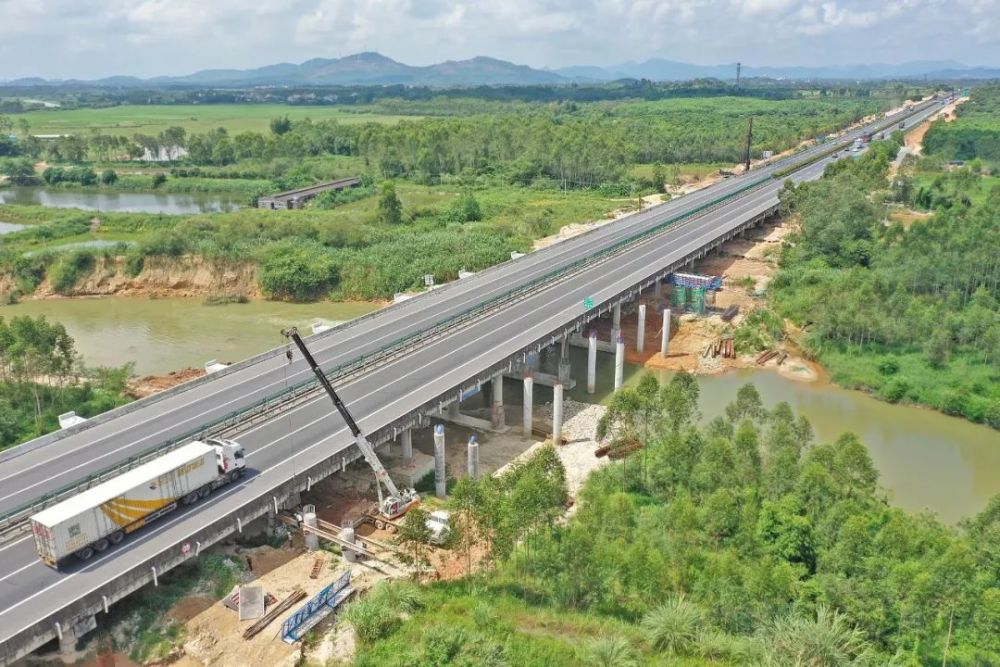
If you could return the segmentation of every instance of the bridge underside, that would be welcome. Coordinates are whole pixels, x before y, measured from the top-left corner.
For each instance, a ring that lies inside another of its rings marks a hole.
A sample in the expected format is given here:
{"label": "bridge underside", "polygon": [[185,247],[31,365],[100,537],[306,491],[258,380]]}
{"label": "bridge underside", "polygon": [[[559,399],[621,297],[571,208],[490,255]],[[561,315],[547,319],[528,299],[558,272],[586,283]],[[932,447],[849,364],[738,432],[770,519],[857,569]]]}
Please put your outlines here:
{"label": "bridge underside", "polygon": [[[312,485],[342,470],[362,456],[355,446],[348,445],[306,468],[293,477],[260,493],[259,497],[245,504],[239,509],[191,534],[186,541],[190,549],[178,549],[173,545],[156,556],[122,573],[113,581],[95,590],[28,628],[6,644],[0,657],[8,663],[26,655],[62,635],[66,636],[77,622],[105,611],[113,603],[151,583],[160,575],[197,556],[200,551],[238,532],[253,521],[298,503],[299,494],[310,489]],[[659,266],[649,266],[647,274],[549,333],[509,353],[448,389],[405,412],[369,434],[369,440],[378,447],[395,440],[403,431],[430,425],[429,414],[438,413],[495,378],[523,366],[527,362],[529,354],[537,353],[560,342],[570,335],[584,331],[588,323],[612,311],[616,305],[629,301],[667,275],[689,267],[697,260],[729,240],[758,225],[777,211],[776,204],[710,241],[681,259]]]}

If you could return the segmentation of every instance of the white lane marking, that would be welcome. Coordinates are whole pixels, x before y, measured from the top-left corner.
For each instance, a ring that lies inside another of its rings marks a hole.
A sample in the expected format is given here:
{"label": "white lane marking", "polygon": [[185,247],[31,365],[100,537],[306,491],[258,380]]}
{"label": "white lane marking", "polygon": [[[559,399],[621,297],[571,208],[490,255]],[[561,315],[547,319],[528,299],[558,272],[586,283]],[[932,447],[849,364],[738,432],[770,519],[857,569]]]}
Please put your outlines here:
{"label": "white lane marking", "polygon": [[[239,489],[243,488],[247,483],[276,468],[292,461],[299,456],[346,432],[347,428],[342,425],[339,429],[306,448],[296,452],[291,457],[265,469],[238,486],[232,487],[225,492],[213,497],[213,504]],[[552,306],[547,300],[537,307],[523,314],[516,320],[493,327],[487,327],[484,333],[456,348],[451,348],[451,354],[477,344],[481,340],[507,328],[519,325],[520,321]],[[140,540],[129,543],[138,547],[185,517],[181,515],[158,525],[140,535]],[[268,444],[256,449],[248,454],[249,458],[309,427],[322,421],[329,419],[331,415],[322,415],[295,430]],[[0,612],[0,617],[11,609],[64,582],[78,575],[83,571],[70,574],[38,592]],[[704,233],[704,229],[689,227],[672,242],[701,242],[699,238],[689,239]],[[439,362],[441,357],[432,354],[430,361],[396,378],[397,382]],[[632,263],[641,262],[651,255],[661,254],[662,250],[658,247],[648,248],[639,256],[629,261]],[[605,280],[605,275],[598,275],[583,283],[573,283],[573,289],[578,290],[582,287],[589,287]],[[376,382],[376,388],[366,394],[353,398],[352,402],[363,400],[382,391],[382,385]],[[449,372],[452,373],[473,363],[490,352],[487,351],[478,355]],[[746,208],[760,198],[758,193],[741,202],[739,209]],[[91,571],[95,567],[114,554],[110,553],[87,565],[86,571]],[[414,389],[409,395],[417,394],[437,381],[437,377]],[[310,405],[322,401],[322,396],[296,408],[296,410],[306,409]],[[431,344],[427,349],[448,343],[447,339],[442,339]],[[504,315],[506,310],[488,316],[483,322]],[[372,415],[388,409],[388,405],[375,410]],[[549,320],[559,316],[568,309],[564,309],[554,316],[549,316]],[[359,378],[344,386],[349,386],[365,379]],[[20,569],[24,569],[39,561],[33,561]],[[254,427],[250,432],[264,426]],[[738,210],[730,213],[735,214]]]}
{"label": "white lane marking", "polygon": [[[0,611],[0,617],[51,589],[62,584],[83,572],[81,571],[70,574],[29,596],[15,603]],[[291,463],[287,458],[262,471],[235,487],[232,487],[213,497],[213,503],[220,501],[225,497],[241,489],[263,475],[281,466]],[[166,522],[157,525],[140,535],[141,541],[131,543],[137,547],[170,527],[186,517],[182,515],[173,518]],[[293,459],[299,455],[309,451],[324,444],[347,430],[344,426],[336,431],[293,455]],[[498,331],[518,324],[520,320],[516,320],[492,329],[481,336],[466,343],[452,352],[462,349],[477,342],[486,336],[494,334]],[[487,355],[491,351],[486,351],[467,361],[448,372],[453,375],[463,368],[475,363],[482,357]],[[409,395],[418,394],[424,389],[429,387],[440,378],[436,378],[414,389]],[[116,553],[109,553],[87,566],[87,571],[92,571],[92,567],[98,565]],[[544,303],[539,307],[524,314],[518,319],[522,319],[539,311],[550,307],[550,303]],[[632,259],[631,264],[644,260],[647,255],[658,253],[660,249],[654,249],[649,252]],[[440,358],[437,358],[401,377],[407,377],[429,365],[436,363]],[[573,309],[569,307],[551,316],[545,321],[551,321],[561,317],[564,312]],[[603,280],[605,276],[598,276],[582,285],[587,287]],[[378,388],[352,400],[356,401],[361,400],[382,390]],[[213,519],[209,522],[191,532],[198,532],[219,519]],[[389,408],[388,404],[373,411],[372,416]],[[746,208],[754,202],[748,201],[740,202],[740,208]],[[101,583],[85,594],[90,594],[105,583]],[[748,199],[760,199],[761,192]],[[574,291],[578,291],[582,284],[574,284]],[[24,570],[38,561],[34,561],[20,569]],[[485,319],[486,321],[501,314],[497,313]],[[429,347],[446,342],[442,340],[434,343]],[[325,415],[312,423],[325,419],[329,417]],[[739,212],[733,210],[730,215]],[[263,451],[263,447],[254,451]],[[265,446],[269,447],[278,441]],[[23,631],[23,628],[17,632]]]}
{"label": "white lane marking", "polygon": [[[75,466],[65,468],[51,476],[27,486],[22,487],[16,491],[0,497],[0,501],[11,498],[31,489],[47,483],[54,479],[91,465],[95,462],[131,448],[140,443],[174,429],[178,426],[198,419],[209,411],[206,411],[192,415],[180,422],[174,422],[157,431],[148,434],[139,439],[103,453]],[[634,232],[640,226],[637,222],[629,227],[619,227],[606,239],[602,239],[603,243],[615,241],[615,237]],[[19,468],[17,472],[1,477],[1,481],[17,476],[44,465],[50,465],[50,461],[41,461],[30,466]],[[193,404],[206,402],[209,398],[232,388],[232,386],[191,402],[176,407],[162,414],[171,414],[183,408]],[[459,307],[473,301],[482,299],[509,288],[508,286],[501,286],[480,296],[476,296],[460,303]],[[245,400],[246,393],[229,401],[213,407],[215,411],[235,403]],[[548,266],[535,266],[524,279],[529,282],[540,270],[544,271],[551,270]],[[284,378],[255,389],[252,393],[256,393],[285,383]],[[77,452],[96,443],[91,441],[78,447],[60,452],[61,456]],[[108,438],[119,435],[140,425],[141,423],[124,427],[117,431],[101,437]],[[295,371],[288,381],[309,374],[309,369],[302,369]],[[280,366],[266,370],[247,379],[252,380],[277,370]],[[689,228],[693,219],[679,222],[674,229]],[[556,256],[578,251],[580,248],[566,248],[557,252]],[[422,323],[431,319],[437,319],[439,315],[430,315],[417,321]],[[377,343],[396,334],[392,333],[373,340]],[[318,353],[321,354],[335,345],[331,344],[327,347],[321,348]],[[546,263],[550,263],[553,257],[546,257]],[[339,355],[336,359],[346,355]],[[707,189],[699,192],[706,192]]]}
{"label": "white lane marking", "polygon": [[[205,411],[190,416],[179,422],[174,422],[157,431],[145,435],[139,439],[103,453],[75,466],[68,468],[35,483],[21,488],[17,491],[0,497],[0,501],[8,499],[79,469],[90,465],[94,462],[135,446],[140,443],[160,435],[181,425],[199,419],[210,411]],[[524,281],[530,281],[540,273],[550,271],[551,261],[561,256],[580,251],[582,247],[568,247],[559,249],[553,254],[547,254],[542,265],[533,266],[524,277]],[[141,425],[141,421],[101,436],[101,440],[91,441],[70,449],[60,451],[60,456],[76,453],[107,439],[120,435]],[[613,233],[602,239],[602,243],[614,242],[616,238],[637,231],[642,223],[648,223],[648,219],[634,221],[630,226],[616,226]],[[183,404],[174,407],[158,416],[170,415],[194,404],[207,403],[209,399],[234,387],[230,386]],[[458,303],[459,307],[473,302],[487,299],[495,294],[509,289],[508,285],[503,285],[472,298]],[[5,476],[0,476],[0,481],[4,481],[51,463],[48,459],[29,466],[21,467],[15,472]],[[266,369],[241,381],[245,383],[278,370],[281,364],[273,368]],[[248,394],[244,394],[224,403],[213,406],[212,411],[243,401]],[[257,388],[250,394],[259,392],[285,383],[284,378]],[[298,369],[288,379],[289,381],[309,374],[309,369]],[[422,323],[441,318],[440,313],[422,317],[417,322]],[[335,341],[328,346],[320,348],[316,354],[322,354],[337,345]],[[397,334],[393,332],[374,339],[374,342],[380,342]],[[404,318],[400,317],[381,324],[380,327]],[[334,357],[334,361],[346,356],[349,352]],[[266,364],[280,358],[264,360],[260,363]],[[677,221],[685,226],[688,221]],[[691,198],[685,201],[694,203]],[[698,192],[704,193],[712,188]]]}
{"label": "white lane marking", "polygon": [[[0,616],[2,616],[51,589],[68,581],[83,571],[70,574],[56,581],[42,589],[0,611]],[[485,337],[496,333],[496,332],[518,324],[521,320],[541,310],[547,309],[551,307],[551,303],[547,302],[527,313],[522,314],[521,318],[512,321],[489,330],[488,332],[469,342],[456,349],[461,349],[469,346]],[[253,477],[237,486],[233,487],[214,497],[212,502],[217,502],[221,500],[226,496],[236,491],[245,487],[247,483],[251,482],[261,476],[279,467],[291,463],[291,460],[285,459],[262,471]],[[172,518],[167,522],[156,526],[140,536],[142,541],[132,543],[137,546],[142,544],[165,530],[178,521],[185,518],[184,515]],[[435,378],[416,388],[405,397],[399,398],[384,406],[375,410],[369,417],[373,416],[410,396],[416,394],[420,394],[422,390],[429,387],[440,378]],[[344,426],[341,428],[293,455],[292,460],[300,454],[302,454],[322,445],[328,441],[338,436],[347,430]],[[448,372],[453,375],[465,367],[475,363],[481,358],[491,353],[491,350],[487,350]],[[593,279],[585,283],[577,283],[573,285],[573,291],[579,291],[581,286],[587,287],[603,280],[606,276],[598,276]],[[648,255],[663,251],[657,248],[632,259],[631,264],[639,263]],[[547,318],[546,322],[556,320],[561,317],[563,313],[576,307],[574,306],[563,309]],[[108,558],[116,554],[109,553],[87,566],[86,570],[90,571],[93,566],[98,565]],[[402,377],[407,377],[417,371],[438,361],[437,357],[421,367],[410,372]],[[749,201],[741,202],[740,209],[747,208],[751,205],[760,206],[759,202],[756,203]],[[354,399],[354,401],[360,400],[380,391],[381,387],[362,396]],[[219,519],[213,519],[192,532],[198,532]],[[106,582],[102,582],[83,595],[88,595],[102,586]],[[502,313],[495,313],[487,317],[482,321],[487,321],[493,317],[500,315]],[[442,340],[434,343],[429,347],[446,342]],[[312,423],[329,417],[325,415]],[[757,195],[748,199],[761,199]],[[641,271],[634,271],[632,275],[637,275]],[[33,562],[21,569],[25,569],[34,563]],[[739,212],[733,210],[730,215]],[[265,448],[261,448],[254,451],[261,451]],[[272,443],[264,447],[268,447],[276,443]],[[764,193],[754,193],[759,195]],[[629,276],[630,281],[633,276]],[[17,632],[23,631],[23,628]],[[692,245],[688,242],[688,246]]]}
{"label": "white lane marking", "polygon": [[26,565],[0,578],[0,582],[1,582],[18,574],[24,570],[37,564],[42,565],[41,561],[35,560]]}
{"label": "white lane marking", "polygon": [[21,538],[2,547],[0,547],[0,551],[3,551],[12,547],[24,541],[32,539],[30,535]]}

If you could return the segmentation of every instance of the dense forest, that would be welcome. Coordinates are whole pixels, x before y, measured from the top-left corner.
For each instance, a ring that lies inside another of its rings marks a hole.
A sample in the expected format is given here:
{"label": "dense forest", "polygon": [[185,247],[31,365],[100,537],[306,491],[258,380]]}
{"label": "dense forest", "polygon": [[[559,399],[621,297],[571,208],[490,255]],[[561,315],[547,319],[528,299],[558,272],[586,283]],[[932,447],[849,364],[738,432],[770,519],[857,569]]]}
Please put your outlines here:
{"label": "dense forest", "polygon": [[[223,192],[244,197],[249,204],[259,195],[340,176],[362,174],[362,188],[316,198],[305,211],[257,211],[186,216],[102,213],[99,232],[92,232],[92,215],[4,206],[2,219],[29,227],[6,236],[0,259],[7,300],[32,293],[46,278],[56,293],[71,294],[81,278],[121,257],[129,277],[140,275],[147,259],[196,255],[218,262],[256,263],[260,288],[266,297],[286,299],[389,299],[396,293],[419,287],[426,273],[441,281],[454,279],[460,269],[475,271],[497,263],[566,225],[605,217],[610,211],[634,209],[637,197],[678,183],[683,166],[694,163],[703,175],[740,159],[749,116],[754,118],[755,150],[780,150],[841,127],[890,105],[891,86],[876,96],[795,92],[789,99],[720,96],[614,101],[499,104],[487,114],[486,100],[442,94],[425,103],[440,110],[439,116],[399,121],[354,123],[271,117],[268,130],[191,132],[173,125],[154,135],[80,132],[43,140],[33,137],[23,117],[1,117],[19,156],[0,159],[0,170],[14,183],[42,183],[51,188],[165,192]],[[144,153],[160,154],[168,148],[187,151],[180,159],[161,166],[133,161]],[[96,250],[73,246],[90,239],[121,243]],[[45,170],[35,170],[39,158],[47,162]]]}
{"label": "dense forest", "polygon": [[560,520],[566,497],[565,475],[552,449],[499,478],[459,482],[450,500],[462,527],[455,549],[485,549],[483,570],[462,581],[416,588],[402,584],[383,585],[350,608],[345,617],[360,637],[358,665],[586,665],[624,667],[649,664],[704,665],[1000,665],[1000,497],[959,528],[946,527],[929,515],[912,515],[887,504],[865,445],[849,433],[830,443],[814,443],[810,423],[783,403],[767,410],[752,384],[742,387],[734,403],[706,423],[699,418],[697,382],[682,373],[661,387],[651,374],[615,396],[599,428],[616,448],[633,452],[592,474],[576,500],[578,506],[568,521]]}
{"label": "dense forest", "polygon": [[[1000,428],[1000,254],[1000,187],[992,186],[982,197],[922,195],[905,168],[889,183],[890,163],[898,151],[898,141],[874,143],[866,155],[858,160],[843,160],[828,168],[826,179],[794,187],[789,184],[782,193],[783,208],[801,227],[781,256],[781,267],[770,287],[776,310],[805,329],[808,348],[830,369],[836,382],[873,391],[886,400],[919,403]],[[941,204],[931,215],[908,224],[891,219],[889,204],[893,199],[908,203],[927,196]],[[954,176],[978,189],[982,175],[971,172]]]}
{"label": "dense forest", "polygon": [[[660,82],[627,79],[618,82],[599,84],[472,86],[447,88],[407,85],[308,86],[264,87],[250,88],[144,87],[126,88],[79,84],[50,85],[45,87],[6,85],[0,92],[0,113],[13,114],[45,107],[35,100],[40,96],[58,103],[61,109],[96,108],[124,105],[154,105],[280,103],[333,106],[364,109],[370,106],[403,107],[406,113],[426,113],[420,107],[447,114],[456,107],[453,102],[470,101],[474,104],[572,102],[633,99],[656,100],[677,97],[704,97],[738,95],[768,99],[789,99],[803,96],[800,81],[745,80],[740,88],[714,79],[679,82]],[[916,93],[921,87],[906,83],[878,84],[841,84],[822,85],[809,93],[822,97],[873,97],[890,96],[900,99]]]}
{"label": "dense forest", "polygon": [[970,160],[976,158],[1000,163],[1000,85],[976,87],[969,101],[957,107],[958,122],[949,122],[939,121],[933,124],[925,136],[923,144],[927,154],[941,156],[949,160]]}
{"label": "dense forest", "polygon": [[[274,161],[324,156],[358,157],[352,168],[383,178],[405,177],[428,185],[444,178],[498,176],[508,183],[522,186],[548,182],[563,188],[595,187],[624,180],[632,163],[736,162],[741,160],[748,117],[754,116],[754,152],[791,149],[803,139],[826,134],[889,106],[885,98],[817,98],[773,101],[748,97],[716,97],[584,104],[566,103],[499,108],[471,115],[405,121],[393,124],[275,119],[267,133],[248,131],[231,134],[223,128],[191,135],[178,126],[154,135],[76,134],[43,141],[22,130],[18,151],[27,158],[66,163],[127,161],[142,155],[180,147],[187,151],[186,162],[199,166],[245,165],[241,177],[272,178]],[[286,177],[280,185],[291,187],[312,181],[305,173],[298,182]]]}

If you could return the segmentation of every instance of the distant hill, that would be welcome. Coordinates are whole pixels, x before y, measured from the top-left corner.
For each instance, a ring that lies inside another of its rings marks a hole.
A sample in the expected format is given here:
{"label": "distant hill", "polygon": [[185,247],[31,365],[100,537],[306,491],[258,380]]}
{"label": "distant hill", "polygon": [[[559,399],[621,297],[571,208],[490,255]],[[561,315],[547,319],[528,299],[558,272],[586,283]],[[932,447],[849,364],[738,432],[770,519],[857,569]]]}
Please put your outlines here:
{"label": "distant hill", "polygon": [[[440,87],[490,85],[521,85],[611,81],[623,79],[645,79],[657,81],[683,81],[708,78],[731,80],[735,78],[736,64],[699,65],[658,58],[609,66],[575,66],[551,70],[543,70],[483,56],[425,66],[410,66],[374,52],[366,52],[339,58],[315,58],[299,64],[281,63],[253,69],[210,69],[183,76],[144,79],[128,76],[114,76],[92,81],[68,80],[47,80],[36,77],[14,80],[1,85],[24,87],[73,84],[122,88],[150,86],[217,86],[221,87],[339,85],[411,85]],[[777,79],[826,79],[843,80],[895,78],[977,79],[1000,78],[1000,68],[970,67],[954,61],[921,61],[894,65],[877,64],[818,67],[743,67],[742,76],[746,78],[763,77]]]}
{"label": "distant hill", "polygon": [[[972,67],[953,61],[915,61],[896,65],[879,64],[812,67],[789,66],[785,67],[758,67],[747,65],[742,66],[741,77],[748,78],[839,80],[858,80],[915,78],[948,79],[983,79],[1000,78],[1000,68]],[[611,66],[578,66],[556,69],[555,73],[575,80],[610,81],[626,78],[662,81],[680,81],[704,78],[731,80],[736,77],[736,63],[720,65],[699,65],[660,59],[651,59],[640,63],[628,62]]]}

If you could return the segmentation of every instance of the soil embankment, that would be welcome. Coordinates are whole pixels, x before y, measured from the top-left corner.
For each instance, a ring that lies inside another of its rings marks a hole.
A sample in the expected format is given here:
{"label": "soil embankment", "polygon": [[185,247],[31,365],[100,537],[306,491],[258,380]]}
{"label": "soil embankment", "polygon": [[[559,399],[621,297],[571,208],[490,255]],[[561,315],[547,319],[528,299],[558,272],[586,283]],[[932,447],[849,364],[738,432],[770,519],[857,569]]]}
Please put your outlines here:
{"label": "soil embankment", "polygon": [[[641,298],[647,309],[644,352],[637,352],[637,316],[634,312],[622,316],[622,334],[625,340],[626,361],[654,370],[683,371],[704,375],[711,375],[742,368],[772,369],[791,379],[811,382],[821,377],[821,368],[813,362],[803,359],[791,335],[777,346],[778,356],[760,365],[756,362],[758,354],[744,354],[731,358],[706,352],[712,344],[731,334],[754,310],[766,306],[765,290],[777,268],[778,255],[784,238],[793,231],[793,225],[778,221],[751,232],[752,236],[730,240],[717,251],[694,264],[693,273],[723,277],[722,290],[709,293],[709,302],[718,312],[735,305],[739,313],[727,324],[719,314],[674,316],[667,357],[660,356],[663,309],[670,307],[668,300],[669,290],[665,289],[662,298],[656,299],[651,293]],[[610,321],[600,319],[596,324],[600,337],[606,341],[610,335]]]}
{"label": "soil embankment", "polygon": [[246,262],[238,263],[218,262],[195,256],[186,256],[178,258],[146,257],[142,269],[136,276],[129,275],[124,257],[98,257],[95,261],[94,268],[80,279],[68,294],[60,294],[55,291],[48,279],[44,280],[29,298],[50,298],[86,296],[117,296],[180,297],[236,294],[251,298],[261,296],[256,277],[256,265]]}

